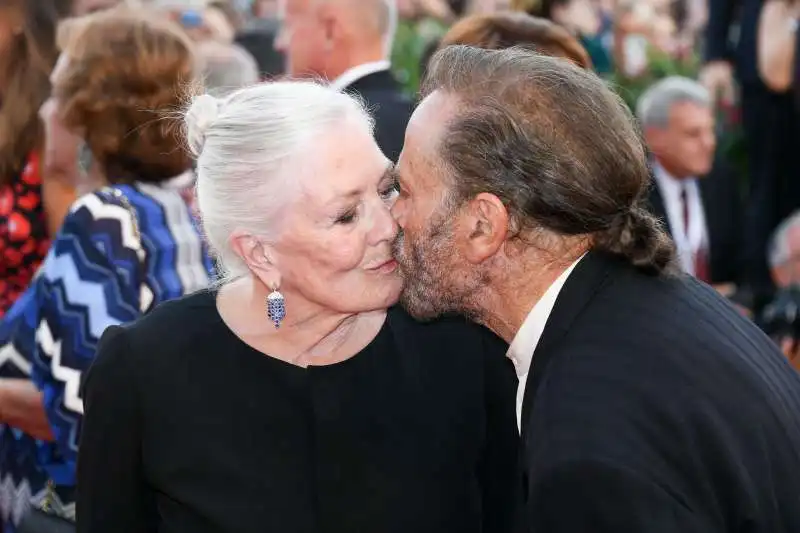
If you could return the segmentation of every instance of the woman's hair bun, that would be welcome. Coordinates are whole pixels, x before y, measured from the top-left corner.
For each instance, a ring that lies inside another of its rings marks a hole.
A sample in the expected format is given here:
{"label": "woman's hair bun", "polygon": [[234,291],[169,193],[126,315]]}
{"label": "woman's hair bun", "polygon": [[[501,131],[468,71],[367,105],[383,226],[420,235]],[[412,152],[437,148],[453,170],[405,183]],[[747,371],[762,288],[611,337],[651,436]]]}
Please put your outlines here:
{"label": "woman's hair bun", "polygon": [[208,132],[218,118],[219,110],[220,100],[208,94],[203,94],[192,98],[191,104],[186,112],[184,119],[186,130],[186,137],[189,149],[195,158],[199,157],[203,150]]}

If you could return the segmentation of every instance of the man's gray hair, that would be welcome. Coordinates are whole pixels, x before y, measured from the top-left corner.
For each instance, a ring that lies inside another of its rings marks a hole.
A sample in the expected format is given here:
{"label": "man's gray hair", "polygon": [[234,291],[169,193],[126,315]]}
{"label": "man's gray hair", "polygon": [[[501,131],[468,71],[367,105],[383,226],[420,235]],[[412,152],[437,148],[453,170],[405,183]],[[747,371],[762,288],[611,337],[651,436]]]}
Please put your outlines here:
{"label": "man's gray hair", "polygon": [[252,56],[245,50],[238,46],[209,41],[200,44],[198,50],[203,66],[204,84],[207,92],[218,97],[234,90],[260,82],[258,66]]}
{"label": "man's gray hair", "polygon": [[649,87],[639,99],[637,105],[637,117],[643,128],[651,127],[664,128],[668,126],[671,109],[677,104],[687,102],[706,107],[711,107],[711,96],[707,89],[698,82],[689,78],[678,76],[672,76],[663,79]]}
{"label": "man's gray hair", "polygon": [[791,249],[788,236],[792,230],[800,227],[800,210],[797,210],[780,224],[773,233],[768,250],[768,260],[770,267],[774,268],[784,265],[792,258],[793,252]]}
{"label": "man's gray hair", "polygon": [[521,49],[488,50],[467,46],[447,46],[433,55],[420,93],[425,100],[435,91],[460,101],[437,148],[438,157],[450,176],[449,191],[455,202],[464,202],[483,192],[494,194],[505,204],[511,218],[513,235],[525,238],[522,233],[591,238],[593,249],[625,258],[631,264],[650,274],[676,273],[674,245],[655,218],[641,205],[650,184],[645,148],[628,106],[598,76],[567,61]]}

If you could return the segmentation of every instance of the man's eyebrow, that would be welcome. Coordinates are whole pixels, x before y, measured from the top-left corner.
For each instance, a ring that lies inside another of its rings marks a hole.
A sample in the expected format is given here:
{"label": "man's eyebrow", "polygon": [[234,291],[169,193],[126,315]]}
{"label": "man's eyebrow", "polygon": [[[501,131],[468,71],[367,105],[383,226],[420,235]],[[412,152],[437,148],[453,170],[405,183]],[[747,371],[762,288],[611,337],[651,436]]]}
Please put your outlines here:
{"label": "man's eyebrow", "polygon": [[396,164],[392,166],[391,173],[395,182],[399,185],[401,185],[404,189],[406,181],[402,178],[401,174],[398,169],[398,167]]}

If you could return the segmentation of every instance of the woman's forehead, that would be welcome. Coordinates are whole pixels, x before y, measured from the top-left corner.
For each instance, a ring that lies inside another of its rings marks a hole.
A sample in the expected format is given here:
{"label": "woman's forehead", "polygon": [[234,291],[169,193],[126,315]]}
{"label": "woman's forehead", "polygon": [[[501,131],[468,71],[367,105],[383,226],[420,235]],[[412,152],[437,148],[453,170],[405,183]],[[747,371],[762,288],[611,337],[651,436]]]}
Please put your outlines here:
{"label": "woman's forehead", "polygon": [[369,164],[365,161],[349,166],[342,166],[334,169],[330,168],[305,176],[300,185],[304,200],[311,202],[317,206],[326,207],[344,202],[356,200],[361,196],[374,190],[386,175],[389,164],[388,160],[379,164]]}

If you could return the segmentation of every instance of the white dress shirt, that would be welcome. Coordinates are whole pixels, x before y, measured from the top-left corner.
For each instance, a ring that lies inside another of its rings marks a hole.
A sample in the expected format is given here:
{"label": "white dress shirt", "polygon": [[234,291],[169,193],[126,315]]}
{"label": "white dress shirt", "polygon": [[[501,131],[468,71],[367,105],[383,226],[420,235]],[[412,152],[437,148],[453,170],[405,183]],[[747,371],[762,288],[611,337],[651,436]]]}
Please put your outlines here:
{"label": "white dress shirt", "polygon": [[515,367],[518,380],[518,387],[516,399],[516,415],[518,428],[521,432],[521,413],[527,379],[534,353],[545,328],[547,322],[556,302],[558,295],[575,267],[585,255],[584,254],[569,266],[551,285],[531,310],[512,341],[506,354],[511,360]]}
{"label": "white dress shirt", "polygon": [[390,60],[381,60],[362,64],[347,70],[331,82],[329,86],[338,91],[342,91],[357,81],[371,74],[389,70],[391,66]]}
{"label": "white dress shirt", "polygon": [[[702,248],[708,249],[709,241],[704,210],[699,187],[698,180],[694,178],[676,179],[656,163],[654,170],[655,180],[663,199],[668,221],[677,250],[682,269],[690,275],[696,275],[695,268],[695,257],[698,251]],[[686,188],[689,217],[689,228],[684,228],[683,208],[681,198],[681,194],[684,187]]]}

